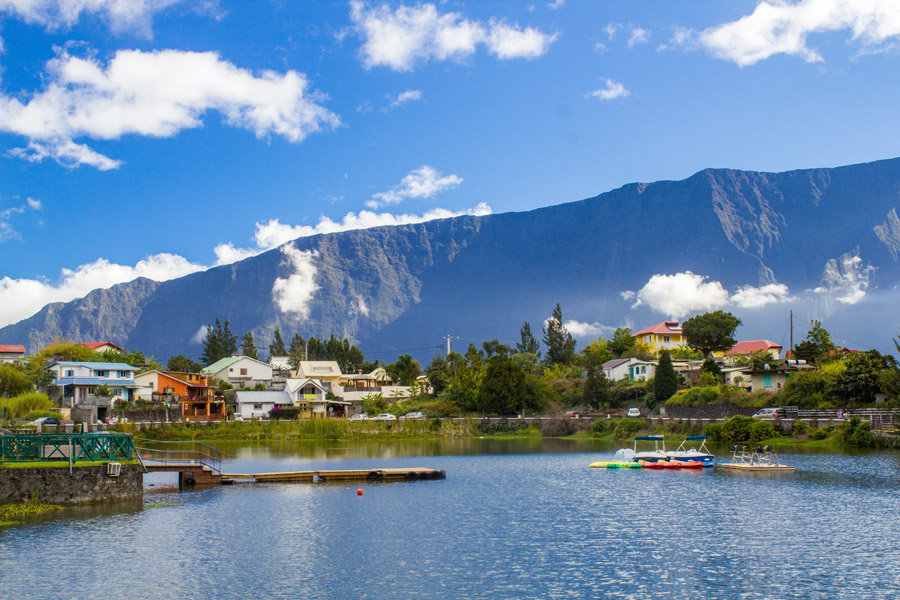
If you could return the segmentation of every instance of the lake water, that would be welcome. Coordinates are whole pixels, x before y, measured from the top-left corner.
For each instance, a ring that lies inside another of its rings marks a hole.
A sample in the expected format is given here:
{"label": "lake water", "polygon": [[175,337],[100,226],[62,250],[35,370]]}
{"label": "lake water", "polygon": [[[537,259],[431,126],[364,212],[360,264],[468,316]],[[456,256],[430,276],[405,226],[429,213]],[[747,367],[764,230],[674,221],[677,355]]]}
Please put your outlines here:
{"label": "lake water", "polygon": [[900,454],[782,454],[782,461],[797,466],[795,474],[741,475],[721,471],[654,471],[590,469],[589,462],[610,458],[615,447],[588,441],[548,440],[443,440],[426,442],[284,444],[227,447],[226,473],[403,466],[422,466],[447,470],[447,480],[365,485],[239,484],[181,493],[166,486],[166,475],[153,475],[143,504],[79,508],[0,530],[0,598],[559,598],[772,599],[900,598],[900,502]]}

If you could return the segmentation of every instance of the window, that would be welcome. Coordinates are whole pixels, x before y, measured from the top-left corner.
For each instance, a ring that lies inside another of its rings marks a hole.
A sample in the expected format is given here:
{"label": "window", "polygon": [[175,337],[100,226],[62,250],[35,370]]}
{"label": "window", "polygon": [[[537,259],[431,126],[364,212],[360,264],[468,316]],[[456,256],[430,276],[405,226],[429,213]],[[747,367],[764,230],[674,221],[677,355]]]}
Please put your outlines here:
{"label": "window", "polygon": [[104,370],[94,370],[94,376],[96,377],[100,377],[104,378],[108,377],[108,371]]}
{"label": "window", "polygon": [[66,370],[65,375],[67,377],[74,377],[74,370],[69,369],[71,370]]}
{"label": "window", "polygon": [[670,341],[670,336],[663,336],[663,340],[665,343],[669,343]]}
{"label": "window", "polygon": [[240,374],[241,376],[245,376],[248,374],[248,370],[245,368],[241,368],[240,370]]}
{"label": "window", "polygon": [[254,403],[253,408],[253,410],[262,410],[262,404],[260,403]]}
{"label": "window", "polygon": [[771,388],[772,386],[772,376],[770,375],[764,375],[763,378],[763,387],[766,388]]}

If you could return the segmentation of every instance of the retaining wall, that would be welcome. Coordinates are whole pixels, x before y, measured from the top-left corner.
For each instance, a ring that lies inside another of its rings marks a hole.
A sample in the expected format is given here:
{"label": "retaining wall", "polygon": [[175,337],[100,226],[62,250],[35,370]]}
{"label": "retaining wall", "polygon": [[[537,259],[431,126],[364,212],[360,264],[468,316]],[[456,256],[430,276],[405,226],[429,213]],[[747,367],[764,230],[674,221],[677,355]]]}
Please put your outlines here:
{"label": "retaining wall", "polygon": [[44,467],[38,468],[28,467],[0,469],[0,503],[19,503],[33,500],[55,504],[67,505],[90,504],[143,499],[143,468],[139,465],[123,464],[118,478],[107,475],[107,465],[96,466],[73,467],[71,475],[68,467]]}

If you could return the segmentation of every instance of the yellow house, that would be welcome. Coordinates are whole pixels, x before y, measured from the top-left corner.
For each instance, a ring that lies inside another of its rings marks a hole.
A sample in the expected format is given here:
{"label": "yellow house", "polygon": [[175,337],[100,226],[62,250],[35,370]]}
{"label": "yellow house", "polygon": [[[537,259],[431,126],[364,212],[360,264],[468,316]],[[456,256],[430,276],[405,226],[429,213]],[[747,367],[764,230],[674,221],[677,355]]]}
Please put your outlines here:
{"label": "yellow house", "polygon": [[658,355],[659,351],[664,349],[671,350],[683,347],[685,343],[680,325],[677,321],[665,321],[657,324],[634,333],[632,335],[636,342],[649,346],[653,349],[654,355]]}

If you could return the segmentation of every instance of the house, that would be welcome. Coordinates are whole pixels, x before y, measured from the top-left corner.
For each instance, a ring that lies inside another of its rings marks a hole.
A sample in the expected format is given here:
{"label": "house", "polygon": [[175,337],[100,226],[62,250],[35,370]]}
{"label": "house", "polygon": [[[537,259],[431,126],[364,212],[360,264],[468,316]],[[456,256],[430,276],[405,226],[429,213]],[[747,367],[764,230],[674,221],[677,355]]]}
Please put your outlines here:
{"label": "house", "polygon": [[321,418],[325,417],[342,418],[346,416],[347,408],[352,402],[341,400],[336,398],[328,399],[328,392],[318,380],[308,379],[288,379],[286,385],[286,390],[291,395],[294,406],[300,408],[300,418]]}
{"label": "house", "polygon": [[204,374],[154,370],[135,376],[135,383],[140,386],[136,394],[140,399],[159,404],[178,404],[184,421],[215,421],[224,420],[226,416],[224,398],[215,396],[215,388],[208,385],[208,376]]}
{"label": "house", "polygon": [[233,356],[224,358],[204,368],[202,373],[222,381],[226,381],[236,388],[253,387],[260,383],[264,384],[268,389],[271,385],[273,380],[273,370],[271,366],[258,360],[245,356]]}
{"label": "house", "polygon": [[338,388],[340,387],[343,376],[340,367],[336,361],[299,361],[297,368],[294,372],[294,379],[314,379],[320,381],[326,390],[338,395]]}
{"label": "house", "polygon": [[0,345],[0,364],[9,363],[16,363],[23,364],[25,359],[26,349],[23,345]]}
{"label": "house", "polygon": [[80,345],[95,351],[96,352],[101,354],[108,351],[123,352],[125,351],[122,348],[112,343],[108,342],[88,342],[80,344]]}
{"label": "house", "polygon": [[234,394],[233,402],[236,416],[240,414],[243,419],[268,419],[270,411],[275,407],[286,408],[294,406],[294,402],[290,394],[286,391],[239,391]]}
{"label": "house", "polygon": [[288,356],[270,356],[268,363],[274,370],[290,370],[291,368],[289,363],[290,357]]}
{"label": "house", "polygon": [[638,360],[636,360],[628,365],[628,379],[632,381],[647,380],[654,377],[657,363],[648,361]]}
{"label": "house", "polygon": [[685,343],[682,333],[682,330],[677,321],[665,321],[631,334],[636,342],[649,346],[653,349],[654,354],[658,355],[659,351],[664,349],[671,350],[684,347]]}
{"label": "house", "polygon": [[601,366],[602,369],[606,378],[611,381],[617,381],[629,378],[629,374],[628,367],[639,359],[635,358],[623,358],[621,359],[615,359],[604,362]]}
{"label": "house", "polygon": [[755,340],[753,341],[738,342],[735,346],[725,353],[725,357],[749,356],[758,352],[764,352],[769,354],[775,360],[779,359],[783,346],[767,340]]}
{"label": "house", "polygon": [[[94,422],[104,420],[116,401],[121,400],[132,402],[135,398],[135,392],[138,387],[134,379],[137,368],[123,363],[55,361],[43,369],[55,375],[55,381],[49,388],[49,395],[52,400],[59,401],[62,407],[73,409],[73,417],[85,421]],[[96,391],[101,384],[107,386],[112,393],[111,397],[97,396]],[[76,416],[75,409],[82,411]]]}
{"label": "house", "polygon": [[798,361],[792,361],[782,367],[776,368],[770,368],[768,364],[764,369],[754,369],[751,367],[744,368],[741,372],[745,380],[749,381],[749,391],[755,392],[760,391],[767,391],[778,392],[784,389],[785,384],[793,373],[814,369],[815,367],[806,364],[802,364]]}
{"label": "house", "polygon": [[749,378],[744,373],[745,367],[735,366],[737,367],[721,367],[723,381],[725,385],[741,387],[749,390],[750,384]]}

